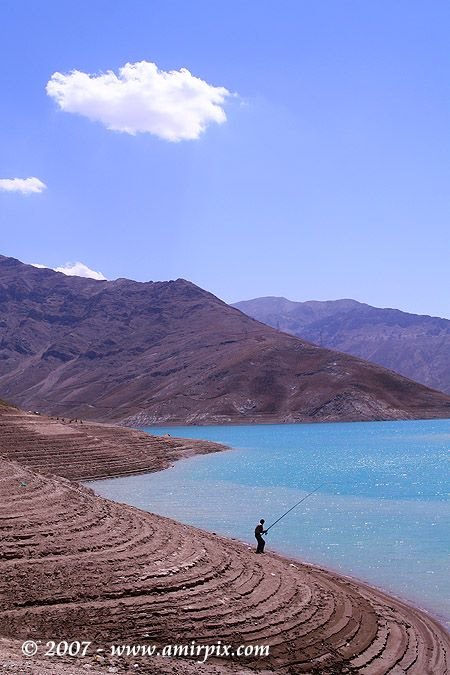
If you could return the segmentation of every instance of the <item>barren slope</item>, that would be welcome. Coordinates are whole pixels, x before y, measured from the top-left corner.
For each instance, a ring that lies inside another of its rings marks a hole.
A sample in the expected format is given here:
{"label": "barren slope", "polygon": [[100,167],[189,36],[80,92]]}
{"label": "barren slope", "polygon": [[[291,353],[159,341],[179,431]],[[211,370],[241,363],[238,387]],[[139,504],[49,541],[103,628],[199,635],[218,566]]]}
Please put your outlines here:
{"label": "barren slope", "polygon": [[[450,638],[443,628],[419,611],[362,584],[315,567],[285,560],[274,554],[255,556],[253,548],[102,498],[69,479],[118,474],[162,467],[181,452],[218,450],[217,444],[184,442],[172,438],[154,439],[133,431],[100,425],[73,425],[29,414],[1,405],[0,418],[0,667],[7,672],[58,675],[86,672],[140,672],[155,675],[215,675],[280,672],[288,675],[353,673],[372,675],[407,673],[411,675],[443,675],[449,671]],[[240,645],[270,645],[269,656],[212,659],[203,665],[158,657],[108,657],[111,644],[146,645],[215,645],[219,640],[235,649]],[[93,642],[85,659],[43,657],[46,640],[71,640],[75,638]],[[28,660],[20,656],[20,641],[34,639],[40,645],[38,655]],[[38,467],[50,475],[34,472],[30,467]],[[51,474],[52,470],[64,473],[66,479]],[[19,456],[23,464],[6,459]]]}
{"label": "barren slope", "polygon": [[450,398],[379,367],[340,353],[325,350],[261,324],[225,304],[207,292],[186,281],[139,283],[122,279],[110,283],[66,276],[49,270],[37,269],[9,258],[0,258],[0,304],[1,312],[0,375],[0,395],[26,408],[37,409],[53,414],[89,419],[126,421],[131,424],[142,423],[186,422],[323,421],[450,417]]}
{"label": "barren slope", "polygon": [[352,300],[292,302],[284,298],[266,297],[237,303],[233,305],[255,319],[324,347],[354,355],[393,370],[427,386],[450,393],[450,321],[442,318],[412,314],[389,308],[378,308]]}
{"label": "barren slope", "polygon": [[110,425],[62,420],[25,412],[3,405],[0,409],[0,455],[9,460],[16,460],[39,472],[50,473],[76,480],[98,479],[106,477],[143,473],[165,469],[178,459],[196,454],[203,454],[225,450],[225,445],[208,441],[180,439],[176,438],[151,436],[143,432]]}
{"label": "barren slope", "polygon": [[[2,542],[0,557],[0,635],[14,639],[63,640],[71,636],[93,642],[91,657],[99,647],[108,648],[111,643],[142,644],[214,644],[219,640],[236,648],[240,645],[270,645],[270,656],[254,658],[234,657],[233,664],[264,670],[270,667],[281,673],[331,673],[443,675],[449,671],[450,639],[443,629],[422,613],[367,587],[312,566],[292,563],[272,554],[257,556],[246,545],[230,541],[169,520],[97,497],[88,489],[60,478],[37,474],[17,463],[0,459],[0,535]],[[148,658],[134,658],[131,663],[139,663],[139,672],[158,673]],[[122,660],[120,667],[132,668]],[[167,662],[167,672],[174,672]]]}

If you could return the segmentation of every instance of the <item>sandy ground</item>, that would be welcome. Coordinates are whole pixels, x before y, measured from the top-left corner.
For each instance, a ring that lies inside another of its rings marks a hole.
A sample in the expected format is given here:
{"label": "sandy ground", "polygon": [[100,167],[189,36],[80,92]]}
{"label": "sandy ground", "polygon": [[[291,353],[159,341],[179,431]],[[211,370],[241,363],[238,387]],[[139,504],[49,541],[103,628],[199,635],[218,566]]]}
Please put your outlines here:
{"label": "sandy ground", "polygon": [[118,426],[59,418],[49,418],[41,415],[29,414],[10,408],[0,408],[0,454],[6,458],[18,461],[39,472],[55,474],[75,480],[84,480],[105,478],[157,471],[168,467],[180,458],[225,450],[224,445],[207,441],[173,438],[169,436],[153,437],[146,433]]}
{"label": "sandy ground", "polygon": [[[271,553],[256,557],[253,548],[99,497],[70,478],[81,478],[122,473],[158,469],[182,454],[208,447],[170,439],[150,439],[141,433],[98,425],[63,424],[41,417],[2,411],[0,418],[0,671],[14,673],[51,674],[129,672],[183,675],[240,673],[333,674],[337,673],[443,675],[450,670],[450,635],[426,614],[365,585],[318,568],[284,559]],[[196,658],[178,659],[153,656],[110,656],[111,645],[150,646],[162,650],[169,645],[215,646],[220,642],[236,653],[198,663]],[[86,657],[44,656],[49,640],[58,642],[90,641]],[[270,646],[269,656],[237,656],[240,645]],[[23,640],[35,640],[38,655],[26,659],[20,651]]]}

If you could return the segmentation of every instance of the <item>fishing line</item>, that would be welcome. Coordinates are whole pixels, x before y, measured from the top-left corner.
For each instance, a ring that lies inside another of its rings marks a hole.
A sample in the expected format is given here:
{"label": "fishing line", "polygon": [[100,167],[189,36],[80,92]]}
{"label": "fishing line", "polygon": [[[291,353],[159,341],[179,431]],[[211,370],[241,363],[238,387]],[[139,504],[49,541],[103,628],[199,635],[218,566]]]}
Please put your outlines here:
{"label": "fishing line", "polygon": [[265,530],[266,533],[283,518],[313,494],[317,492],[326,483],[323,483],[317,487],[300,500],[293,506],[275,521],[267,528]]}

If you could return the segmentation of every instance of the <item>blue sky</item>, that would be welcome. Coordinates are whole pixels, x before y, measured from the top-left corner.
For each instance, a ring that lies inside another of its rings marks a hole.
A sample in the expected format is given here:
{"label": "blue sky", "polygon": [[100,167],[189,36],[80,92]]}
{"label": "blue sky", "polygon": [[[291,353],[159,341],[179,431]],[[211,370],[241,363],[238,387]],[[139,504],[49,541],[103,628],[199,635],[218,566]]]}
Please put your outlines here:
{"label": "blue sky", "polygon": [[[185,277],[230,302],[265,295],[281,295],[294,300],[352,298],[378,306],[450,317],[449,269],[450,101],[450,6],[447,2],[250,1],[156,1],[48,3],[2,0],[0,4],[0,85],[0,253],[54,268],[79,261],[109,278],[126,277],[142,281]],[[121,67],[146,62],[135,89],[126,89]],[[62,75],[50,93],[45,90],[55,72]],[[45,188],[36,184],[7,182],[35,177]],[[109,89],[102,79],[109,70]]]}

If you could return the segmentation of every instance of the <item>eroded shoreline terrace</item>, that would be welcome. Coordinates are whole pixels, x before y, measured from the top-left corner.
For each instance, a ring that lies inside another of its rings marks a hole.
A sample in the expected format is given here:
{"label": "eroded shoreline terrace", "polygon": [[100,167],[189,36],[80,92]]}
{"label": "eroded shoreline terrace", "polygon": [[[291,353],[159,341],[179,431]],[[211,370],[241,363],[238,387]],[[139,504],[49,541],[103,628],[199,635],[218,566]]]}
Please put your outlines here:
{"label": "eroded shoreline terrace", "polygon": [[[59,673],[92,672],[130,672],[161,673],[337,673],[443,675],[449,671],[450,638],[446,630],[423,612],[368,586],[311,565],[296,563],[272,553],[257,557],[249,546],[99,497],[73,480],[156,470],[182,454],[219,450],[219,445],[166,438],[155,439],[141,432],[93,424],[74,425],[2,407],[0,414],[0,522],[2,545],[0,560],[0,663],[11,672]],[[23,640],[89,640],[98,650],[114,644],[195,644],[270,645],[269,656],[213,656],[201,665],[193,660],[137,656],[121,657],[102,652],[89,654],[83,661],[65,656],[52,661],[40,653],[26,660],[19,651]]]}

